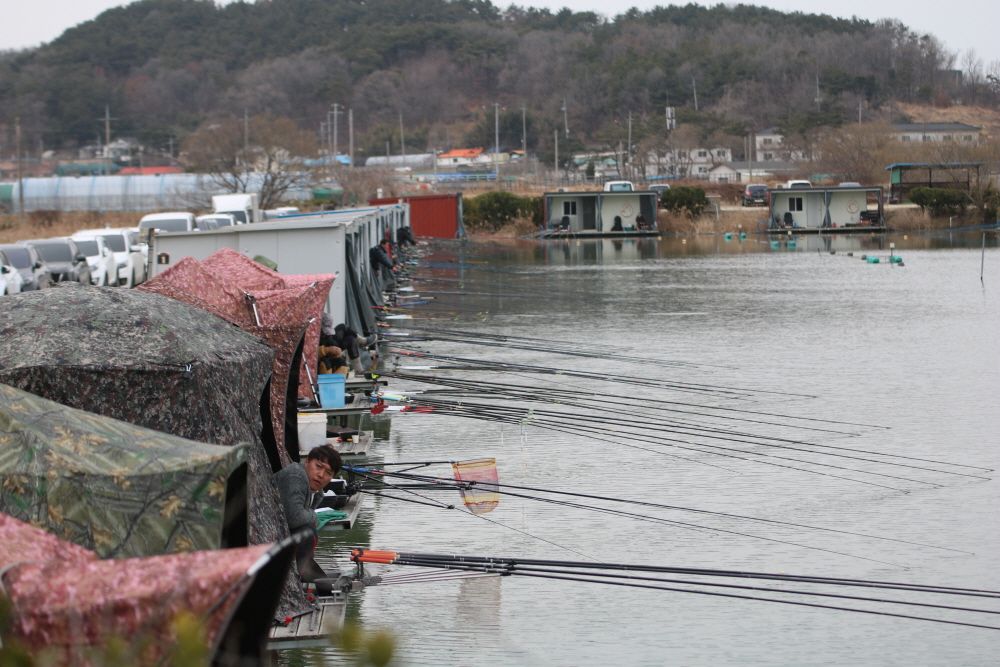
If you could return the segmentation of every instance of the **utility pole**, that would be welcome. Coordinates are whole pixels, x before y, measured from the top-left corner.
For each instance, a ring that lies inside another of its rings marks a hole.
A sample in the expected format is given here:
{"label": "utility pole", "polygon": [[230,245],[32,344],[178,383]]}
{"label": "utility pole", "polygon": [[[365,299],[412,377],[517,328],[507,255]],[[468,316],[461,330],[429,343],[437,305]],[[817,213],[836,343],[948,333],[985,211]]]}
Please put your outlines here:
{"label": "utility pole", "polygon": [[244,170],[245,174],[249,174],[249,119],[248,110],[245,106],[244,115],[244,147],[243,152]]}
{"label": "utility pole", "polygon": [[863,101],[859,100],[858,105],[858,121],[859,125],[862,124],[862,102]]}
{"label": "utility pole", "polygon": [[818,74],[815,78],[816,95],[815,100],[817,112],[818,114],[821,110],[821,102],[820,89],[819,87]]}
{"label": "utility pole", "polygon": [[496,177],[499,185],[500,168],[499,163],[499,103],[494,103],[495,111],[495,152],[494,157]]}
{"label": "utility pole", "polygon": [[401,111],[399,114],[400,125],[401,141],[401,151],[403,158],[403,165],[404,169],[406,165],[405,137],[404,134],[403,117]]}
{"label": "utility pole", "polygon": [[696,82],[694,77],[692,77],[692,85],[693,89],[694,105],[695,111],[699,110],[697,94]]}
{"label": "utility pole", "polygon": [[173,143],[174,139],[172,135],[170,135],[168,139],[168,153],[171,160],[173,159]]}
{"label": "utility pole", "polygon": [[23,177],[22,163],[21,130],[19,115],[15,121],[16,150],[17,154],[17,167],[18,189],[19,215],[20,221],[23,225],[24,215]]}
{"label": "utility pole", "polygon": [[565,97],[562,102],[562,106],[561,110],[563,111],[564,117],[565,136],[568,140],[570,133],[568,127],[568,115],[567,106]]}
{"label": "utility pole", "polygon": [[752,130],[748,137],[748,149],[749,171],[749,182],[752,183],[753,181],[753,154],[755,146],[754,132]]}
{"label": "utility pole", "polygon": [[109,106],[106,106],[106,112],[104,117],[96,120],[103,121],[105,125],[105,140],[104,144],[105,162],[105,175],[110,175],[111,160],[110,151],[110,124],[112,120],[119,120],[110,117],[110,113]]}
{"label": "utility pole", "polygon": [[559,158],[558,135],[558,131],[554,129],[554,138],[555,154],[554,167],[557,178],[559,173]]}
{"label": "utility pole", "polygon": [[334,159],[338,153],[338,116],[342,113],[340,110],[341,106],[335,103],[333,106],[333,153]]}
{"label": "utility pole", "polygon": [[526,105],[522,105],[522,145],[523,159],[527,161],[526,140]]}
{"label": "utility pole", "polygon": [[353,159],[354,161],[354,132],[353,113],[353,109],[349,109],[348,112],[349,136],[349,169],[353,170],[354,166]]}
{"label": "utility pole", "polygon": [[628,142],[626,155],[627,157],[628,171],[630,179],[634,175],[633,172],[631,156],[632,148],[632,112],[629,110],[628,125]]}

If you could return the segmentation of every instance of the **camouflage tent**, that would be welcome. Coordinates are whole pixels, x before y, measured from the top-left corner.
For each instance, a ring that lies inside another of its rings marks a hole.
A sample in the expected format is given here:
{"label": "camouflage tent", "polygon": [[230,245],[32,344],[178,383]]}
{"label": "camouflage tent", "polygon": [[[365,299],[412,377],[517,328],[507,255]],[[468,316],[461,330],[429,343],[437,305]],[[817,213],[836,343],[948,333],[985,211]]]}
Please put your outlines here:
{"label": "camouflage tent", "polygon": [[0,569],[3,573],[3,594],[10,606],[8,637],[22,643],[30,650],[46,652],[46,664],[90,664],[83,651],[103,648],[112,639],[127,642],[137,651],[128,664],[159,665],[178,641],[173,623],[182,610],[199,618],[212,651],[213,664],[260,664],[261,650],[294,555],[294,539],[286,539],[280,544],[119,560],[100,560],[94,553],[0,513]]}
{"label": "camouflage tent", "polygon": [[[258,338],[205,311],[159,295],[137,290],[89,287],[68,283],[66,287],[12,295],[0,300],[0,381],[58,403],[199,442],[229,445],[249,442],[249,542],[253,545],[279,541],[289,534],[261,435],[262,427],[271,432],[271,420],[261,420],[261,401],[269,402],[267,387],[275,352]],[[290,580],[279,614],[292,615],[309,609],[299,588]]]}
{"label": "camouflage tent", "polygon": [[[318,364],[318,349],[322,314],[330,289],[337,274],[285,275],[272,270],[231,248],[222,248],[204,260],[201,265],[214,275],[219,282],[249,292],[254,292],[302,287],[311,287],[307,300],[307,315],[315,320],[307,327],[303,352],[303,363],[315,375]],[[308,382],[301,382],[298,396],[317,398],[313,396]],[[305,370],[300,368],[300,377],[306,378]],[[262,324],[279,323],[262,320]],[[294,299],[299,296],[290,294]]]}
{"label": "camouflage tent", "polygon": [[0,383],[0,511],[96,552],[101,557],[134,557],[247,545],[246,482],[247,444],[224,447],[195,442],[54,403]]}

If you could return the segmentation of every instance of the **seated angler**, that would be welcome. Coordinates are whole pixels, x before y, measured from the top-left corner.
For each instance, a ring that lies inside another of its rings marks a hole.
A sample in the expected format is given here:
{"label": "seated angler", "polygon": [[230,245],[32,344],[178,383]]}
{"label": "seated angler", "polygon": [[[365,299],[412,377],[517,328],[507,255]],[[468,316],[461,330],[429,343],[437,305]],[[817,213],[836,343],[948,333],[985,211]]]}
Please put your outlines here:
{"label": "seated angler", "polygon": [[342,463],[339,453],[328,444],[312,449],[304,462],[291,463],[274,476],[290,532],[294,533],[304,528],[311,530],[312,536],[299,545],[296,552],[296,569],[303,581],[310,582],[327,576],[312,558],[318,535],[316,509],[324,498],[323,489],[341,469]]}
{"label": "seated angler", "polygon": [[[367,337],[360,336],[352,329],[343,323],[333,326],[333,318],[327,313],[323,313],[322,318],[320,345],[328,350],[332,348],[339,348],[341,355],[346,352],[350,366],[356,377],[363,377],[365,372],[360,361],[360,347],[371,348],[377,341],[377,336],[373,334]],[[329,368],[329,370],[336,372],[334,368]]]}

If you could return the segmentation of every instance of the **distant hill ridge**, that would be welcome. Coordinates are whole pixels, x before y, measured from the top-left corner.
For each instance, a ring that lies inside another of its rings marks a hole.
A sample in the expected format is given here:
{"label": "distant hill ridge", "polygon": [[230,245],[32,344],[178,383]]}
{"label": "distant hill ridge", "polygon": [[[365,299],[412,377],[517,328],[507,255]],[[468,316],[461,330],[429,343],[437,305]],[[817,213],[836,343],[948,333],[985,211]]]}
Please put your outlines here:
{"label": "distant hill ridge", "polygon": [[944,90],[935,73],[955,61],[933,37],[914,34],[897,21],[872,22],[748,6],[667,6],[605,18],[593,13],[496,6],[487,0],[280,0],[217,6],[209,0],[144,0],[106,11],[37,49],[0,57],[0,111],[8,120],[19,114],[29,137],[48,146],[94,142],[106,104],[113,108],[115,135],[131,134],[154,146],[184,137],[208,118],[270,112],[292,118],[304,128],[318,130],[334,102],[353,108],[359,133],[374,152],[388,140],[396,147],[401,112],[414,148],[457,143],[449,128],[469,127],[482,107],[497,102],[511,107],[504,142],[520,145],[520,106],[529,117],[529,149],[544,149],[555,128],[570,126],[565,151],[599,140],[631,113],[653,133],[666,105],[679,108],[679,121],[696,124],[703,135],[741,136],[749,128],[783,123],[797,129],[842,122],[855,114],[858,101],[874,111],[891,101],[929,101]]}

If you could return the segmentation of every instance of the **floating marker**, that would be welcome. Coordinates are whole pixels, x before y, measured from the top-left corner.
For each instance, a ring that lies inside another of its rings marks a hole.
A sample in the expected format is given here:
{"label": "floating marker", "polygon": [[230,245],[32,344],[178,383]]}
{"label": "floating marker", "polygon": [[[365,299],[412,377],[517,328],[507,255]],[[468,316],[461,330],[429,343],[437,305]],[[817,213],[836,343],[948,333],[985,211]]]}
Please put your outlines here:
{"label": "floating marker", "polygon": [[792,249],[796,248],[796,241],[794,240],[789,240],[787,243],[787,248]]}
{"label": "floating marker", "polygon": [[897,256],[891,256],[889,259],[891,263],[902,264],[902,258]]}
{"label": "floating marker", "polygon": [[741,232],[738,237],[742,240],[746,239],[747,238],[747,234],[745,232]]}
{"label": "floating marker", "polygon": [[848,251],[847,256],[852,257],[853,257],[854,253],[853,252],[849,252]]}
{"label": "floating marker", "polygon": [[771,240],[770,245],[772,249],[779,249],[780,247],[780,242],[776,241],[772,241]]}
{"label": "floating marker", "polygon": [[868,256],[867,259],[867,263],[871,264],[875,264],[880,263],[880,259],[878,257],[872,256]]}
{"label": "floating marker", "polygon": [[726,241],[730,241],[732,238],[732,233],[725,233],[724,236]]}

